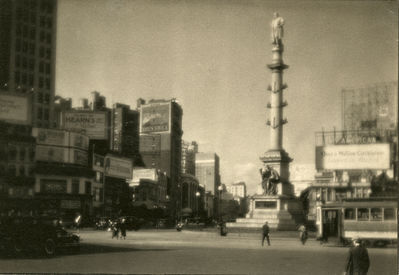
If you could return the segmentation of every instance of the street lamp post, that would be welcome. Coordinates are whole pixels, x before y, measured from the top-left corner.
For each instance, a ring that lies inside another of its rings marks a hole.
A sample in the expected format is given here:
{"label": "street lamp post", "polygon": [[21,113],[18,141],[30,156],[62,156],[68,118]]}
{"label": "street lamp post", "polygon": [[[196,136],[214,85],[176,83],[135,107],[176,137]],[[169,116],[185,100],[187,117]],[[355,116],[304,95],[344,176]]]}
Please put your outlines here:
{"label": "street lamp post", "polygon": [[200,194],[201,193],[197,191],[195,194],[196,198],[196,216],[198,220],[198,204],[199,206],[198,201]]}
{"label": "street lamp post", "polygon": [[221,211],[221,195],[223,188],[220,184],[218,187],[219,194],[218,195],[218,212],[219,222],[223,221],[222,220]]}

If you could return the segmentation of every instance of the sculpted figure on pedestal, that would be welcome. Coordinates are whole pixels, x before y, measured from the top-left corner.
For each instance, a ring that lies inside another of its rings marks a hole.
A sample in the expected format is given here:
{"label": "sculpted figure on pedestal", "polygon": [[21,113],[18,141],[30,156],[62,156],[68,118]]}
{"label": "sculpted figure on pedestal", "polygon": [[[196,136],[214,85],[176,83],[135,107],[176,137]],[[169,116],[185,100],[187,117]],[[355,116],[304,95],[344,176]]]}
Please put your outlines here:
{"label": "sculpted figure on pedestal", "polygon": [[280,177],[278,173],[274,168],[269,165],[266,165],[266,167],[262,169],[260,169],[260,171],[262,178],[262,183],[263,195],[276,195],[277,193],[277,185],[280,181]]}
{"label": "sculpted figure on pedestal", "polygon": [[272,38],[273,44],[280,45],[282,37],[283,37],[283,31],[284,19],[281,17],[279,15],[276,11],[273,16],[272,24]]}

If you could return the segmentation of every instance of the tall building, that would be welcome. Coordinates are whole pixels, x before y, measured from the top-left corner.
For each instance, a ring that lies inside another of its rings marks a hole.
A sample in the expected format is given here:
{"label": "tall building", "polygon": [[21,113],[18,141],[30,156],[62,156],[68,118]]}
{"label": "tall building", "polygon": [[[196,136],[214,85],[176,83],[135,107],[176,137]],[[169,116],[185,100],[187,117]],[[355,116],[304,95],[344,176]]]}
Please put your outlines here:
{"label": "tall building", "polygon": [[30,111],[33,126],[40,127],[53,127],[52,123],[53,119],[53,104],[55,92],[55,68],[56,44],[57,1],[47,0],[35,1],[37,0],[24,1],[2,0],[0,4],[0,64],[0,89],[7,92],[27,95],[32,98]]}
{"label": "tall building", "polygon": [[167,192],[170,202],[171,215],[176,216],[178,211],[181,207],[181,188],[180,184],[182,144],[182,118],[183,112],[181,106],[173,99],[171,100],[151,100],[147,103],[142,100],[138,101],[138,106],[140,113],[140,142],[139,149],[141,156],[146,168],[156,168],[166,173],[168,179]]}
{"label": "tall building", "polygon": [[246,186],[245,182],[240,182],[230,185],[226,186],[226,190],[234,197],[236,197],[245,198],[247,194],[246,193]]}
{"label": "tall building", "polygon": [[110,143],[111,147],[111,150],[123,156],[133,158],[136,165],[140,165],[139,148],[139,112],[135,110],[130,110],[130,106],[118,103],[115,103],[111,112],[111,139]]}
{"label": "tall building", "polygon": [[219,156],[215,153],[197,153],[195,156],[195,166],[196,176],[199,181],[199,184],[205,185],[205,191],[210,191],[213,196],[218,193],[217,189],[220,184],[220,172]]}
{"label": "tall building", "polygon": [[191,175],[195,175],[195,154],[198,153],[198,144],[194,141],[190,143],[191,142],[182,141],[182,160],[181,158],[182,166],[182,173],[190,174]]}

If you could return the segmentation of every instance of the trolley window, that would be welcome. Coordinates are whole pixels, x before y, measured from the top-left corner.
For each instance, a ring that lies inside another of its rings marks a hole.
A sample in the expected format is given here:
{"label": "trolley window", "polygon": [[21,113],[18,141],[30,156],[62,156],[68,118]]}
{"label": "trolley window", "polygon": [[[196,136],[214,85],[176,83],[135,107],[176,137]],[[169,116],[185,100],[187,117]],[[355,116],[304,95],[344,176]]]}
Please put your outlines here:
{"label": "trolley window", "polygon": [[345,217],[344,215],[345,220],[355,220],[355,209],[353,208],[346,208],[345,211]]}
{"label": "trolley window", "polygon": [[395,212],[394,208],[385,208],[384,211],[384,220],[395,220]]}
{"label": "trolley window", "polygon": [[380,208],[371,208],[371,220],[374,221],[382,221],[382,209]]}
{"label": "trolley window", "polygon": [[358,212],[357,219],[360,221],[368,221],[369,219],[369,208],[358,208]]}

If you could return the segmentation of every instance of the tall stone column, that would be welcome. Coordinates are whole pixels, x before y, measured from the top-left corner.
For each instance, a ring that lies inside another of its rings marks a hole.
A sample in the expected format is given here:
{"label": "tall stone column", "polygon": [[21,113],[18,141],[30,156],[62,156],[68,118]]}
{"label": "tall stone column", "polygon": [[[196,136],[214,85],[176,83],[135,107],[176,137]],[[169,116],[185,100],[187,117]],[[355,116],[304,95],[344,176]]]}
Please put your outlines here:
{"label": "tall stone column", "polygon": [[270,132],[269,148],[260,159],[266,165],[272,166],[279,174],[283,184],[279,185],[278,194],[281,195],[288,195],[292,194],[292,189],[288,186],[289,178],[289,164],[292,160],[285,151],[283,147],[283,125],[287,123],[287,121],[283,116],[283,110],[286,105],[287,107],[287,102],[283,100],[283,92],[287,87],[287,85],[283,83],[283,71],[288,68],[288,65],[284,64],[283,57],[284,46],[282,40],[284,20],[276,13],[272,23],[272,32],[273,36],[272,49],[272,63],[267,65],[271,72],[271,83],[268,87],[268,91],[270,92],[270,101],[267,105],[270,111],[270,116],[266,124],[269,126]]}

